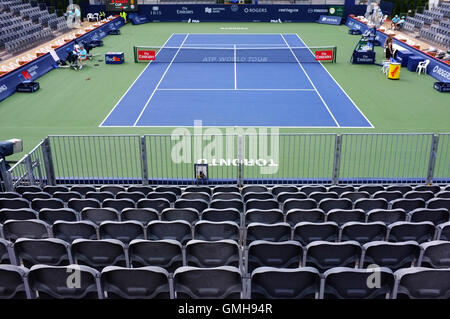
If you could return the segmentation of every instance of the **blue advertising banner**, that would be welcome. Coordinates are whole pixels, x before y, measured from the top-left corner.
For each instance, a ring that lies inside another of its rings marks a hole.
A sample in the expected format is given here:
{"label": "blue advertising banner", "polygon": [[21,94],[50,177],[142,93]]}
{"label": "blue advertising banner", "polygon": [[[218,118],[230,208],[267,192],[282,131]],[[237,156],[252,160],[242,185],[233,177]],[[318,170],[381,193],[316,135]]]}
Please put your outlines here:
{"label": "blue advertising banner", "polygon": [[342,18],[338,16],[332,16],[322,15],[318,18],[320,19],[316,22],[323,24],[338,25],[340,25],[341,24]]}
{"label": "blue advertising banner", "polygon": [[[412,53],[413,54],[409,56],[415,56],[420,58],[424,60],[430,60],[430,63],[427,68],[427,74],[431,76],[441,82],[450,82],[450,65],[447,64],[405,43],[394,39],[394,43]],[[362,30],[360,31],[364,32],[368,29],[367,25],[359,21],[349,17],[346,22],[346,26],[352,29]],[[377,31],[376,40],[380,41],[382,45],[385,41],[387,36],[384,32]]]}
{"label": "blue advertising banner", "polygon": [[[8,73],[0,78],[0,101],[15,93],[17,85],[25,81],[34,81],[48,72],[57,67],[55,61],[51,55],[48,53],[30,62],[15,70]],[[123,19],[117,18],[87,33],[76,39],[78,41],[84,41],[89,42],[93,40],[99,40],[103,38],[107,35],[109,30],[117,29],[124,25]],[[67,56],[67,50],[68,48],[72,49],[76,41],[72,41],[54,50],[60,59],[64,60]]]}

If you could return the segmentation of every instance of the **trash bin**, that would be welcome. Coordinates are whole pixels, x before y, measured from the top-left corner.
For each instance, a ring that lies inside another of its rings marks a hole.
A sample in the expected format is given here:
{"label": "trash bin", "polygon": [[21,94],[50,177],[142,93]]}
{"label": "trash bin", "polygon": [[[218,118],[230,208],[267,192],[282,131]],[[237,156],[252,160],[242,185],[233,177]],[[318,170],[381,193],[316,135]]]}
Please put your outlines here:
{"label": "trash bin", "polygon": [[399,79],[401,67],[401,63],[395,62],[391,62],[389,68],[388,75],[388,79],[397,80]]}

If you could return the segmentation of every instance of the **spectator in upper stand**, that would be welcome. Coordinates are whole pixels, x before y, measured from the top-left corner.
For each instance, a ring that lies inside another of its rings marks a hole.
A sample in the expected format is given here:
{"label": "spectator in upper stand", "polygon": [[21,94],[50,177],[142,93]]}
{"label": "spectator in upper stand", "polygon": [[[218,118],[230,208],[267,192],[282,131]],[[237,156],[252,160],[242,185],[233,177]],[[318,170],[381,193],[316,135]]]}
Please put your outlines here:
{"label": "spectator in upper stand", "polygon": [[405,18],[405,16],[402,16],[400,20],[396,25],[397,30],[398,29],[401,29],[406,21]]}
{"label": "spectator in upper stand", "polygon": [[400,20],[401,19],[397,16],[399,15],[395,15],[392,19],[391,24],[391,29],[395,29],[395,28],[397,24]]}

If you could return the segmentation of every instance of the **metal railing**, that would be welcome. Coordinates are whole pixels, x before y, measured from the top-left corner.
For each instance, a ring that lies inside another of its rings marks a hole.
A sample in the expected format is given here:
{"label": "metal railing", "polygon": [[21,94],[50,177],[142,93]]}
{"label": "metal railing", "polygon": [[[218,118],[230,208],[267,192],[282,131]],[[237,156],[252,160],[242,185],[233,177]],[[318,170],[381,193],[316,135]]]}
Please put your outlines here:
{"label": "metal railing", "polygon": [[221,134],[213,132],[209,134],[192,134],[186,128],[171,135],[107,135],[85,136],[50,136],[45,139],[11,168],[8,172],[0,161],[1,188],[10,190],[19,185],[92,184],[149,184],[153,185],[170,184],[185,185],[198,183],[194,173],[194,163],[208,164],[208,180],[201,183],[218,184],[320,184],[446,183],[450,183],[450,134],[333,134],[280,134],[276,131],[260,130],[244,130],[230,134]]}

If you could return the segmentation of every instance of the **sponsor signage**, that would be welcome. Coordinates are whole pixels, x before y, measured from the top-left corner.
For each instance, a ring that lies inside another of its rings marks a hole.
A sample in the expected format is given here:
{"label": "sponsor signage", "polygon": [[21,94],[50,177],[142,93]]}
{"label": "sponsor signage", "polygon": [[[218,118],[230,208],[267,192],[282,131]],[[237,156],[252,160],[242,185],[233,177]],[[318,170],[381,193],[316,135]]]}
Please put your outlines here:
{"label": "sponsor signage", "polygon": [[320,61],[332,61],[333,59],[333,51],[331,50],[323,50],[321,51],[316,51],[315,54],[315,60]]}
{"label": "sponsor signage", "polygon": [[138,60],[147,61],[151,61],[155,60],[156,54],[155,50],[138,50]]}
{"label": "sponsor signage", "polygon": [[341,24],[342,18],[337,16],[331,16],[321,15],[319,18],[318,22],[322,24],[339,25]]}

